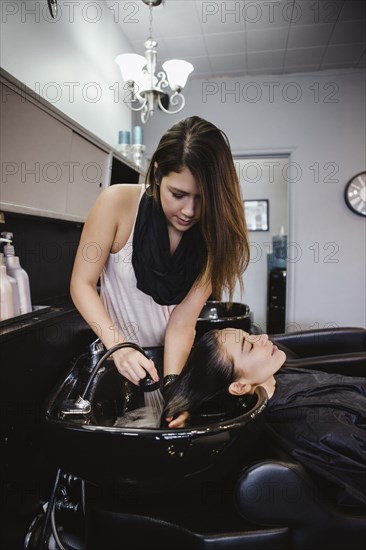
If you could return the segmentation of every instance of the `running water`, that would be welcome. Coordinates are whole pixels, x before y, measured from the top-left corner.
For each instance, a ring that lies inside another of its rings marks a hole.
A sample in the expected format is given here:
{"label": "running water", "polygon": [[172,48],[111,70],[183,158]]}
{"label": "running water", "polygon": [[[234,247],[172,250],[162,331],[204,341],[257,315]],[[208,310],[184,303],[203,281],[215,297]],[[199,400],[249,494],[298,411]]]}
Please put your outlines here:
{"label": "running water", "polygon": [[164,399],[161,391],[158,387],[156,390],[144,393],[144,399],[145,407],[149,409],[154,418],[156,422],[156,427],[160,427],[161,417],[163,411],[164,403]]}
{"label": "running water", "polygon": [[160,418],[158,423],[154,414],[152,408],[143,406],[127,412],[122,416],[117,418],[113,426],[115,427],[122,428],[126,427],[127,428],[158,428],[160,423]]}
{"label": "running water", "polygon": [[153,390],[151,388],[147,389],[149,386],[145,385],[142,389],[144,394],[144,406],[128,412],[122,416],[117,418],[114,424],[115,427],[149,428],[159,428],[161,423],[161,417],[164,405],[164,399],[161,391],[159,387]]}
{"label": "running water", "polygon": [[146,376],[140,380],[140,388],[144,395],[144,404],[151,412],[156,421],[156,427],[160,427],[161,415],[163,410],[164,404],[164,399],[161,392],[160,387],[160,382],[152,379],[148,372],[146,372]]}

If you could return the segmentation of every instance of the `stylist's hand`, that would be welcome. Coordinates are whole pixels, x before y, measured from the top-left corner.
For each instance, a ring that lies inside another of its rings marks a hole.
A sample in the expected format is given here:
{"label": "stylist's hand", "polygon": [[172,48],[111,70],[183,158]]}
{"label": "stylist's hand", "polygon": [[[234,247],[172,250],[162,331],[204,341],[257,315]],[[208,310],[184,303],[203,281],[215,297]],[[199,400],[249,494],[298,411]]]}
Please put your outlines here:
{"label": "stylist's hand", "polygon": [[146,370],[154,381],[158,381],[159,377],[153,361],[147,358],[136,349],[126,347],[128,348],[123,348],[113,353],[113,359],[118,371],[122,375],[134,384],[139,385],[140,380],[146,377]]}
{"label": "stylist's hand", "polygon": [[179,416],[173,419],[173,417],[167,417],[166,420],[168,423],[168,427],[171,428],[181,428],[185,427],[186,422],[189,418],[189,411],[185,411],[181,413],[180,412]]}

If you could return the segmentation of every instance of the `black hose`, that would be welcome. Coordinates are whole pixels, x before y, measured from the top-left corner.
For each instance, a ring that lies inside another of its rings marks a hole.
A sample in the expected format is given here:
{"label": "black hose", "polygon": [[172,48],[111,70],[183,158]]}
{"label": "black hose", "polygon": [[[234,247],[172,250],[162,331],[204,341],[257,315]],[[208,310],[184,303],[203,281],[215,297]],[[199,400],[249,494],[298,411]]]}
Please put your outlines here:
{"label": "black hose", "polygon": [[138,345],[132,342],[124,342],[115,345],[106,352],[99,360],[93,369],[89,377],[88,381],[84,390],[81,396],[84,400],[87,394],[94,379],[97,373],[106,360],[116,351],[126,347],[130,347],[140,352],[147,358],[145,351]]}
{"label": "black hose", "polygon": [[60,467],[57,471],[55,480],[52,491],[51,497],[48,503],[47,507],[43,526],[41,534],[38,545],[38,550],[44,550],[46,540],[45,539],[47,535],[47,530],[51,515],[51,513],[54,507],[60,477],[61,471]]}

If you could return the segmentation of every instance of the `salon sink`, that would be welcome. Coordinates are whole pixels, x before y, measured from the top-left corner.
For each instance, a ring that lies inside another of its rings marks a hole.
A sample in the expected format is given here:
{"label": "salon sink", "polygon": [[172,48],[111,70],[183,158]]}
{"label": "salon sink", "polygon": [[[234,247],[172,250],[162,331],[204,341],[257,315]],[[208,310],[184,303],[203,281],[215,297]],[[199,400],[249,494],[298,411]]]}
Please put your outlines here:
{"label": "salon sink", "polygon": [[[196,549],[279,549],[303,550],[330,547],[339,550],[349,544],[353,550],[361,550],[364,546],[366,527],[364,508],[337,506],[333,487],[296,461],[270,437],[270,430],[262,431],[267,394],[259,387],[251,402],[242,403],[237,410],[204,410],[193,426],[179,430],[114,428],[113,424],[126,406],[139,407],[142,398],[136,386],[131,390],[110,361],[104,364],[86,396],[91,402],[91,413],[78,417],[60,418],[64,400],[73,400],[84,391],[90,377],[90,360],[87,353],[76,360],[67,377],[61,381],[48,401],[45,413],[46,441],[50,455],[57,466],[94,483],[86,483],[85,503],[86,527],[86,549],[93,550],[104,548],[127,548],[131,550],[154,547],[164,550],[185,548]],[[275,336],[276,344],[283,346],[299,367],[312,367],[317,363],[320,370],[365,376],[366,362],[366,331],[362,328],[342,327],[331,330],[306,331]],[[155,362],[160,374],[162,366],[162,347],[144,350]],[[216,483],[223,472],[232,472],[230,483]],[[175,494],[180,486],[188,489],[186,493]],[[196,486],[203,479],[203,485]]]}
{"label": "salon sink", "polygon": [[[263,388],[258,387],[255,394],[224,410],[203,409],[190,426],[181,429],[120,427],[114,426],[116,420],[131,410],[136,410],[144,404],[142,391],[119,374],[112,361],[107,360],[94,379],[85,396],[86,402],[91,405],[71,414],[65,414],[65,410],[72,410],[77,398],[84,393],[90,377],[90,354],[84,354],[76,359],[66,378],[61,381],[47,402],[45,412],[45,443],[49,454],[55,466],[91,482],[123,489],[160,491],[188,487],[202,481],[216,479],[226,475],[237,464],[241,466],[260,435],[267,401],[267,394]],[[163,348],[145,348],[145,353],[153,359],[160,375],[162,371]]]}
{"label": "salon sink", "polygon": [[234,302],[230,303],[217,301],[207,301],[201,311],[196,324],[196,341],[204,334],[209,331],[214,329],[233,328],[239,328],[248,332],[251,332],[252,322],[252,314],[248,305],[242,303]]}

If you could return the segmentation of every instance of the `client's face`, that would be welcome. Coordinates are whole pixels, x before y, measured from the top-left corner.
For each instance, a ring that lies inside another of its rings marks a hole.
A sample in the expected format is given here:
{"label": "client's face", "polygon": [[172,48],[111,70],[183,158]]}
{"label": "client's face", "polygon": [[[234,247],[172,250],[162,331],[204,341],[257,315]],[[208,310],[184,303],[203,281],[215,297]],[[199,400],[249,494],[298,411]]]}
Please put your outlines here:
{"label": "client's face", "polygon": [[253,386],[261,385],[267,381],[272,379],[274,374],[278,371],[286,360],[286,356],[284,352],[280,350],[268,339],[268,335],[251,335],[239,329],[228,328],[220,331],[219,341],[221,349],[226,353],[233,358],[235,369],[240,379],[244,382]]}

